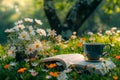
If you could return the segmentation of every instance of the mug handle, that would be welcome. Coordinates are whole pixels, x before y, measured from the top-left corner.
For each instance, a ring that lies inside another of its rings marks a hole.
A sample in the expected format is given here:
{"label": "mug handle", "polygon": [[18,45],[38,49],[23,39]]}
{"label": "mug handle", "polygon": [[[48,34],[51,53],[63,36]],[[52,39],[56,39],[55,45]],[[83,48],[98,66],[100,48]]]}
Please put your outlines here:
{"label": "mug handle", "polygon": [[107,46],[109,46],[109,49],[105,52],[103,52],[102,56],[104,56],[108,54],[111,50],[112,46],[109,44],[105,44],[105,48]]}

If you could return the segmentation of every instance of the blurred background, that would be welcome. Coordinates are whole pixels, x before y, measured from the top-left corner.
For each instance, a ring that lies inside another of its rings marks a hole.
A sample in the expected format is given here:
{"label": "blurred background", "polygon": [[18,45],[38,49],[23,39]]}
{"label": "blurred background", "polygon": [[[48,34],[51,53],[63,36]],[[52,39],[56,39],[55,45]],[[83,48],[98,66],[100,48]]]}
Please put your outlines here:
{"label": "blurred background", "polygon": [[[26,18],[35,18],[40,19],[43,23],[43,24],[42,28],[47,29],[45,28],[50,28],[50,26],[48,22],[47,18],[44,12],[43,7],[44,0],[0,0],[0,44],[4,44],[7,40],[7,34],[3,31],[6,29],[14,26],[14,22],[15,22],[21,19]],[[79,34],[81,35],[86,32],[90,31],[95,32],[102,30],[104,30],[103,31],[111,28],[112,27],[117,27],[119,30],[120,24],[120,17],[119,19],[120,13],[120,0],[103,0],[103,1],[92,14],[85,22],[80,28],[79,30]],[[53,0],[55,4],[55,9],[56,7],[57,14],[61,21],[63,22],[66,15],[64,14],[67,14],[70,8],[74,5],[77,0]]]}

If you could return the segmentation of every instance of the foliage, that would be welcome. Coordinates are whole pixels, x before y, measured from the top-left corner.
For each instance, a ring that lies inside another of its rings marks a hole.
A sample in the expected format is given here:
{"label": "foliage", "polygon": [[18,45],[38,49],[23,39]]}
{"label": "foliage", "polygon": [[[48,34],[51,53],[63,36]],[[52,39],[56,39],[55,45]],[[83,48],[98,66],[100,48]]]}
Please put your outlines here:
{"label": "foliage", "polygon": [[120,4],[119,6],[120,2],[119,0],[106,0],[106,4],[103,6],[103,10],[107,13],[109,14],[118,13],[120,12]]}
{"label": "foliage", "polygon": [[42,24],[41,20],[28,18],[24,18],[26,19],[21,20],[17,22],[16,22],[14,27],[9,29],[7,29],[4,31],[10,34],[8,35],[9,39],[8,41],[9,41],[8,45],[9,43],[8,55],[11,57],[15,57],[16,59],[16,61],[20,61],[26,59],[32,58],[36,58],[36,55],[38,52],[42,54],[44,51],[49,49],[49,44],[45,44],[48,43],[51,39],[51,42],[54,42],[54,39],[53,40],[54,36],[56,38],[55,41],[57,38],[58,37],[60,38],[58,40],[60,41],[61,40],[60,36],[57,36],[56,35],[55,31],[53,30],[48,29],[47,32],[43,29],[38,27],[42,25]]}
{"label": "foliage", "polygon": [[[51,80],[61,79],[63,78],[67,80],[67,79],[74,80],[76,79],[77,80],[81,79],[82,80],[90,79],[95,80],[99,78],[101,80],[108,80],[106,79],[112,80],[120,77],[119,74],[120,74],[120,70],[119,69],[120,65],[119,59],[120,59],[119,55],[120,39],[119,40],[120,34],[120,30],[116,30],[118,29],[114,27],[113,28],[104,32],[92,33],[94,32],[88,32],[88,34],[85,34],[84,37],[77,37],[75,31],[68,41],[65,41],[59,38],[52,35],[53,36],[49,37],[51,39],[45,38],[43,39],[39,38],[41,42],[41,44],[47,44],[47,47],[50,47],[48,48],[43,48],[43,52],[39,52],[38,54],[42,54],[42,56],[40,55],[34,58],[30,58],[26,59],[25,60],[20,62],[16,62],[15,58],[10,57],[8,54],[2,54],[2,56],[0,59],[0,64],[1,62],[0,69],[0,79],[11,80],[15,79],[16,80],[25,80],[34,79],[39,80],[41,79],[46,80],[50,79]],[[82,72],[80,73],[75,70],[74,67],[71,68],[67,70],[65,70],[61,63],[57,62],[45,63],[41,63],[40,60],[41,59],[45,57],[47,57],[60,54],[73,53],[78,53],[83,54],[83,50],[82,45],[86,42],[92,43],[90,42],[96,42],[108,44],[108,43],[112,45],[112,49],[109,54],[109,55],[103,58],[111,60],[116,64],[117,67],[113,69],[105,76],[100,76],[96,74],[90,74],[86,72]],[[25,46],[30,45],[25,43]],[[34,39],[36,37],[35,35]],[[17,46],[19,46],[18,44]],[[60,77],[61,76],[63,77]]]}
{"label": "foliage", "polygon": [[[0,21],[1,25],[0,23],[1,30],[0,28],[0,43],[3,44],[6,42],[6,38],[7,34],[4,33],[4,31],[7,27],[8,28],[12,27],[14,22],[17,20],[19,20],[25,17],[29,17],[32,18],[36,17],[42,19],[42,23],[43,22],[45,23],[43,28],[46,29],[44,28],[48,28],[50,27],[46,17],[43,10],[43,4],[44,0],[20,0],[22,1],[14,0],[15,1],[11,0],[7,1],[8,0],[0,0],[1,3],[0,8],[0,15],[1,13]],[[102,27],[104,29],[108,28],[112,26],[118,26],[119,28],[119,18],[116,18],[120,15],[114,14],[115,10],[116,12],[116,7],[119,13],[119,0],[103,0],[103,5],[102,3],[103,9],[99,8],[97,10],[96,14],[91,16],[90,20],[86,21],[89,22],[84,24],[82,28],[81,28],[79,32],[81,33],[79,34],[83,34],[86,30],[94,31],[98,31],[97,30]],[[64,21],[64,19],[70,8],[74,5],[77,0],[53,0],[55,4],[56,10],[57,13],[59,18],[60,18],[63,23]],[[107,13],[111,12],[111,9],[113,14],[109,15],[103,13],[103,12],[107,12]],[[88,28],[92,26],[95,28]],[[89,0],[91,1],[93,0]],[[92,30],[93,29],[95,30]]]}
{"label": "foliage", "polygon": [[1,58],[3,54],[4,55],[6,52],[4,47],[0,44],[0,56]]}

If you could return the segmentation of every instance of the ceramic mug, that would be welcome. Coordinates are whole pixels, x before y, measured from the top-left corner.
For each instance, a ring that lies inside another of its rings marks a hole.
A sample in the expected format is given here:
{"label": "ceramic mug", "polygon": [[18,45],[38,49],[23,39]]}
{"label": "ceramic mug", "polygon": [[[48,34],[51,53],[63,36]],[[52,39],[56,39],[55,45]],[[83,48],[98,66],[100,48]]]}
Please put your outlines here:
{"label": "ceramic mug", "polygon": [[[111,45],[110,44],[96,43],[84,43],[83,45],[85,57],[89,60],[98,60],[103,56],[109,53],[111,49]],[[107,47],[107,51],[106,49]],[[109,48],[109,49],[108,50],[108,48]],[[106,50],[106,51],[105,52],[105,50]]]}

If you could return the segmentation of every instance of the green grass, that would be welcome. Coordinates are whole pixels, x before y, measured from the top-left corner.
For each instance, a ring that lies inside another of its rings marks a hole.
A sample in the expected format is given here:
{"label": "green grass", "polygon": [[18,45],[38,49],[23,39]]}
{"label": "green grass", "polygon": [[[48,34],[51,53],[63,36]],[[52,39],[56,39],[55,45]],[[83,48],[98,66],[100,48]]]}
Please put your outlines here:
{"label": "green grass", "polygon": [[[32,66],[25,62],[17,62],[17,65],[9,68],[10,69],[4,69],[4,65],[8,64],[12,61],[13,62],[15,62],[15,59],[12,59],[8,57],[8,58],[5,59],[0,61],[1,62],[0,69],[0,79],[7,80],[22,80],[20,79],[25,80],[29,80],[33,79],[38,80],[48,80],[45,78],[47,74],[48,76],[49,74],[49,72],[43,72],[42,69],[44,68],[43,65],[44,64],[39,63],[39,59],[35,60],[36,61],[40,64],[39,65],[35,67]],[[95,79],[104,80],[113,80],[113,76],[117,76],[120,77],[120,67],[119,69],[120,65],[120,60],[116,59],[115,56],[115,55],[119,55],[119,50],[117,50],[114,48],[113,47],[109,55],[105,57],[106,59],[109,58],[115,63],[117,67],[111,70],[111,72],[110,72],[104,76],[102,76],[95,74],[89,74],[83,73],[79,74],[75,71],[74,70],[69,73],[67,73],[67,75],[69,78],[69,80],[97,80]],[[82,52],[82,47],[78,47],[76,46],[77,42],[77,39],[75,44],[72,44],[70,40],[70,43],[67,44],[69,46],[66,48],[61,48],[64,46],[60,46],[56,45],[57,46],[52,45],[55,46],[52,48],[56,50],[58,50],[54,53],[52,54],[55,55],[69,53],[82,53],[83,51]],[[39,74],[36,76],[31,76],[30,72],[28,71],[29,69],[33,69],[37,71]],[[23,73],[19,73],[16,71],[20,68],[23,67],[27,68],[28,69]],[[49,80],[55,80],[57,79],[53,77]],[[2,51],[2,53],[5,53],[1,50],[3,50],[3,46],[2,48],[1,46],[0,51]],[[71,49],[71,45],[73,48],[75,49]],[[53,69],[53,71],[56,71],[56,69]],[[53,50],[52,49],[50,50],[49,51]],[[5,54],[0,54],[3,55]]]}
{"label": "green grass", "polygon": [[[106,43],[108,44],[109,43],[112,47],[109,54],[103,58],[107,60],[108,58],[115,63],[116,67],[117,68],[111,69],[109,73],[103,76],[96,74],[91,74],[87,72],[83,71],[85,72],[78,73],[75,69],[76,68],[71,68],[72,70],[71,72],[67,73],[66,74],[68,78],[68,80],[114,80],[113,78],[114,76],[118,77],[118,80],[120,79],[120,58],[116,58],[116,56],[120,56],[120,43],[119,39],[120,35],[118,32],[118,34],[113,34],[111,35],[105,34],[102,35],[104,36],[100,36],[96,34],[90,35],[88,35],[83,38],[84,37],[80,38],[80,37],[73,39],[70,38],[68,41],[62,41],[58,43],[58,42],[53,41],[53,42],[48,40],[48,42],[43,40],[42,43],[43,44],[47,44],[47,48],[49,45],[49,48],[48,48],[43,51],[41,51],[37,53],[37,57],[33,58],[30,58],[27,62],[23,60],[19,61],[16,62],[16,58],[12,58],[6,54],[9,43],[8,45],[3,47],[1,44],[0,49],[0,58],[1,56],[0,63],[0,80],[35,80],[48,80],[46,77],[50,77],[50,72],[57,72],[59,73],[64,70],[63,66],[59,67],[51,68],[46,67],[54,63],[41,63],[40,60],[41,59],[52,56],[62,54],[76,53],[83,54],[83,48],[82,44],[85,42],[89,42],[89,43],[93,42]],[[37,71],[37,75],[32,75],[30,71],[32,68],[36,73]],[[17,71],[21,68],[26,68],[26,70],[22,70],[24,71],[20,73]],[[50,80],[57,80],[57,77],[53,77],[52,74]],[[95,40],[93,41],[90,40],[91,36],[93,38],[94,36]],[[10,64],[12,62],[16,63],[17,64],[9,66],[11,65]],[[9,64],[8,65],[10,65],[5,68],[5,65]],[[116,30],[115,33],[117,33]],[[53,74],[56,75],[58,74]],[[44,68],[44,72],[43,70]]]}

